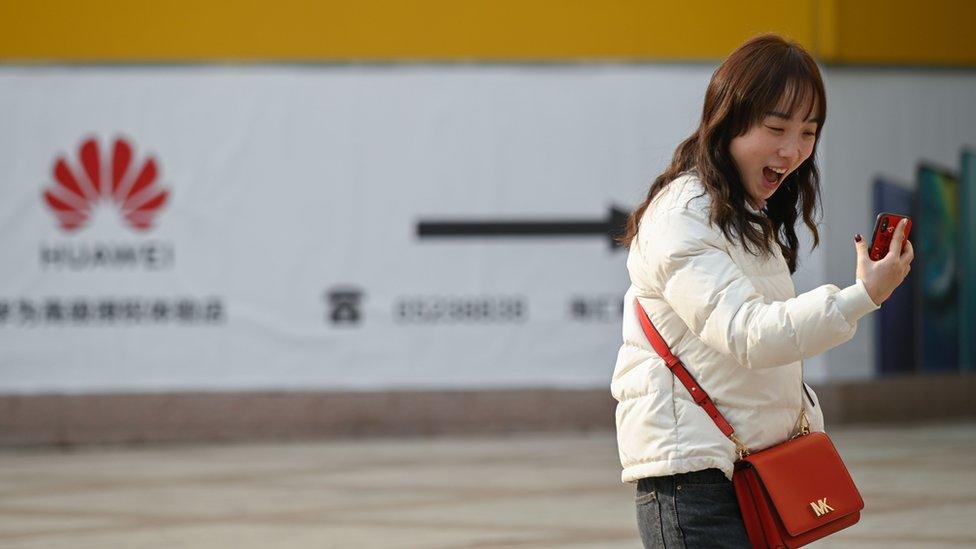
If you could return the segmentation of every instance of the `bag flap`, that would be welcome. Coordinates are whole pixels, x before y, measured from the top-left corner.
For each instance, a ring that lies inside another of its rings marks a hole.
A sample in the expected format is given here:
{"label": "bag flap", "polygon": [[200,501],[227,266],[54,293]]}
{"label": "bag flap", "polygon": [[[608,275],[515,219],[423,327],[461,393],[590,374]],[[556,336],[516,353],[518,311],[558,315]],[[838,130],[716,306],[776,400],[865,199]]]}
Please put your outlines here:
{"label": "bag flap", "polygon": [[863,501],[847,469],[826,433],[814,432],[749,456],[743,459],[754,467],[787,532],[793,537],[863,509]]}

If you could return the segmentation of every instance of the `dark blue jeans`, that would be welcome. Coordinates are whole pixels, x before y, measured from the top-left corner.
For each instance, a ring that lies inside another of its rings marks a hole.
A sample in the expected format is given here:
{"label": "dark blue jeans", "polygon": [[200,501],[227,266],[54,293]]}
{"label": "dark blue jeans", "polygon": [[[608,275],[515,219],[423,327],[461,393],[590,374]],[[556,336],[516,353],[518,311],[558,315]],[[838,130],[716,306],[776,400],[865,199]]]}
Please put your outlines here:
{"label": "dark blue jeans", "polygon": [[732,482],[718,469],[708,469],[699,471],[662,477],[643,478],[638,481],[636,499],[638,526],[643,543],[646,548],[690,549],[709,548],[752,548],[745,530]]}

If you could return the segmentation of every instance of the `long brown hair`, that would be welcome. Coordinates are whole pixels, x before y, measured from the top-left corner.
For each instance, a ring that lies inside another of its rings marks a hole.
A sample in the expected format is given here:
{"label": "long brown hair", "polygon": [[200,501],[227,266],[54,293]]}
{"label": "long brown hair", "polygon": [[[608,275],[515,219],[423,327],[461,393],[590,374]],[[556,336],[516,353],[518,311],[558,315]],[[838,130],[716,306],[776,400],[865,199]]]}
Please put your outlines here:
{"label": "long brown hair", "polygon": [[[625,232],[616,240],[628,248],[637,234],[640,220],[653,198],[681,173],[691,171],[696,172],[711,199],[710,221],[718,227],[730,241],[738,235],[744,248],[755,255],[772,253],[773,242],[779,246],[792,274],[796,271],[798,246],[795,225],[800,214],[813,235],[813,249],[820,243],[814,212],[819,211],[820,195],[819,172],[815,164],[816,144],[811,155],[785,179],[766,204],[766,216],[754,214],[744,206],[748,196],[728,147],[732,139],[745,133],[784,101],[790,116],[802,106],[809,105],[818,121],[816,135],[818,142],[826,115],[826,97],[822,79],[815,61],[800,45],[770,33],[753,38],[734,51],[715,71],[707,88],[700,126],[691,136],[678,145],[670,165],[652,184],[643,203],[629,216]],[[802,119],[811,118],[809,111]]]}

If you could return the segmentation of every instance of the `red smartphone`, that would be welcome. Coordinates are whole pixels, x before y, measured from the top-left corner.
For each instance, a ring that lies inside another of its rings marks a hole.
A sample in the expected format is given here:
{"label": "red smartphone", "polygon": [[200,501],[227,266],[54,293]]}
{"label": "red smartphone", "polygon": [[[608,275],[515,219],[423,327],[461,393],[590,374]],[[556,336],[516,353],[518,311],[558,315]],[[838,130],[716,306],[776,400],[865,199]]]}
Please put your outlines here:
{"label": "red smartphone", "polygon": [[869,250],[869,256],[871,260],[876,261],[880,260],[888,253],[894,232],[899,222],[903,219],[908,219],[905,229],[905,237],[907,241],[912,225],[912,221],[909,217],[897,214],[883,212],[878,215],[875,226]]}

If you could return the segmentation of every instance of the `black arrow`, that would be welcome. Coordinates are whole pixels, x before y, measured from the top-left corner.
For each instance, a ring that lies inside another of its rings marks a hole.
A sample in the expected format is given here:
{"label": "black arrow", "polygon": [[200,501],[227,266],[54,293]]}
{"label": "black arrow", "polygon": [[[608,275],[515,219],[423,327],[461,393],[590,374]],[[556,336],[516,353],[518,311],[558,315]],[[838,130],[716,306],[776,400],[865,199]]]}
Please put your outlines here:
{"label": "black arrow", "polygon": [[601,221],[579,219],[571,220],[545,220],[471,221],[421,220],[417,226],[417,233],[420,238],[484,238],[513,237],[521,238],[532,237],[600,236],[608,239],[612,247],[618,246],[614,238],[624,232],[629,213],[611,206],[607,218]]}

